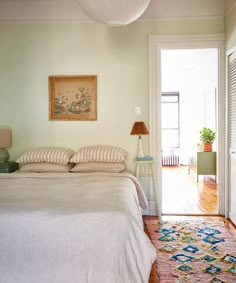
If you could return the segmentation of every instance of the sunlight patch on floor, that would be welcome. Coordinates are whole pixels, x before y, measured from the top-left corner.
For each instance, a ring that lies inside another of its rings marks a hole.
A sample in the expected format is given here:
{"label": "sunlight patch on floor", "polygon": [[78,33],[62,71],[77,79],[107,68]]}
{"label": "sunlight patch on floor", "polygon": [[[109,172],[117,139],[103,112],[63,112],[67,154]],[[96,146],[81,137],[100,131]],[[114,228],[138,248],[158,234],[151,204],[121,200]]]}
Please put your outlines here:
{"label": "sunlight patch on floor", "polygon": [[162,213],[203,214],[218,214],[217,204],[218,190],[215,181],[208,177],[199,177],[199,182],[197,182],[197,178],[194,173],[188,174],[188,166],[163,166],[162,173]]}

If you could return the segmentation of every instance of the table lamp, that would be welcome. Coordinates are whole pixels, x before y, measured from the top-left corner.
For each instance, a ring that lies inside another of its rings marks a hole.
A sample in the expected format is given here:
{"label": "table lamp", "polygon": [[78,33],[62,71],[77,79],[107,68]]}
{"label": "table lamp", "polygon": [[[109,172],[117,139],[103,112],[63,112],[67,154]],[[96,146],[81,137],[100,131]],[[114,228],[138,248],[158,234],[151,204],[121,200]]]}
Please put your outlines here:
{"label": "table lamp", "polygon": [[11,147],[12,141],[12,133],[10,129],[0,129],[0,163],[6,163],[9,159],[10,156],[8,152],[5,148]]}
{"label": "table lamp", "polygon": [[137,135],[139,136],[138,143],[137,157],[144,157],[144,153],[142,143],[142,137],[140,136],[145,135],[149,134],[149,133],[146,127],[144,122],[135,122],[132,129],[131,134],[132,135]]}

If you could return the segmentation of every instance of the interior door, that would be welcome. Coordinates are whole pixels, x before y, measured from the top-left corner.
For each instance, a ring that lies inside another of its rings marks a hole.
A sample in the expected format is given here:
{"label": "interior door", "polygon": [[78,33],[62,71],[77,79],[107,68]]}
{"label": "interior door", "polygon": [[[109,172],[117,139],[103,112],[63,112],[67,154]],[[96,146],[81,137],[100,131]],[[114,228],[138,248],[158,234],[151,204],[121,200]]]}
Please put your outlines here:
{"label": "interior door", "polygon": [[229,197],[230,195],[229,208],[229,216],[232,221],[236,224],[236,51],[229,56],[229,65],[228,63],[229,69],[228,71],[229,75],[229,85],[228,83],[229,91],[229,174],[230,192]]}

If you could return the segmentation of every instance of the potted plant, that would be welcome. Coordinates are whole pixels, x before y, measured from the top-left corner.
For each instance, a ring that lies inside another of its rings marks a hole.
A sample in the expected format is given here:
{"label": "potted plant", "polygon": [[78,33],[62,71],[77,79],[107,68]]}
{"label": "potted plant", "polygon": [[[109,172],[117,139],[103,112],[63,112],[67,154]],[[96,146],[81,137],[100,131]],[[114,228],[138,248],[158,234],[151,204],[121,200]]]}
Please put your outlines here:
{"label": "potted plant", "polygon": [[200,141],[202,142],[203,146],[203,151],[207,152],[211,152],[212,150],[212,143],[214,142],[215,138],[215,132],[213,131],[209,128],[204,127],[200,132]]}

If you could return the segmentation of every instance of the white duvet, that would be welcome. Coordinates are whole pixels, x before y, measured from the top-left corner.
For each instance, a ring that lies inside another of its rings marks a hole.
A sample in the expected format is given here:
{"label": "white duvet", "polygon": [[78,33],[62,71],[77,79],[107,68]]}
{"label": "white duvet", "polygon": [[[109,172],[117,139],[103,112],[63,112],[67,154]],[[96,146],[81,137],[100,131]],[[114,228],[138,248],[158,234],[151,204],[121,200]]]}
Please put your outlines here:
{"label": "white duvet", "polygon": [[142,283],[147,283],[149,278],[151,266],[156,256],[156,252],[150,241],[143,230],[143,224],[140,209],[140,204],[144,209],[146,205],[146,199],[135,177],[129,174],[83,173],[85,174],[71,173],[54,174],[50,173],[31,174],[23,173],[13,173],[9,174],[0,174],[0,283]]}

